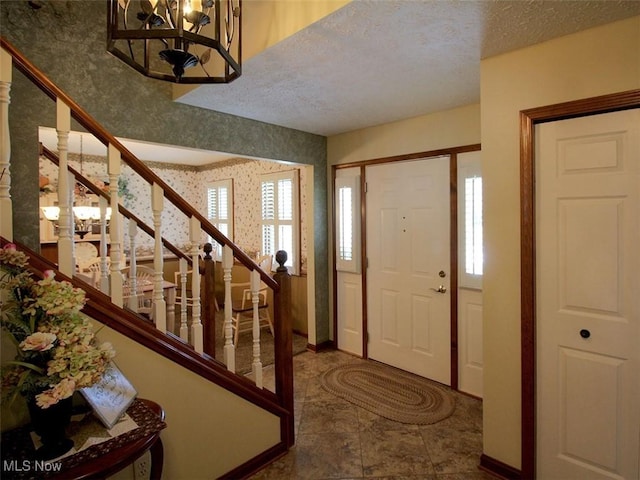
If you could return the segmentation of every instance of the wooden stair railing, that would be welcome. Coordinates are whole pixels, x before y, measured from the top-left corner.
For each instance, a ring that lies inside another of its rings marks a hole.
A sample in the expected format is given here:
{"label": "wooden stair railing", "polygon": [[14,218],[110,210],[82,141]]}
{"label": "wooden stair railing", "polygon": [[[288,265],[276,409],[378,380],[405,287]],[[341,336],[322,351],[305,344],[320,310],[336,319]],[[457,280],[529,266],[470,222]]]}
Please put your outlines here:
{"label": "wooden stair railing", "polygon": [[277,395],[267,390],[260,390],[246,377],[230,374],[223,364],[206,355],[199,355],[188,345],[173,336],[166,335],[160,332],[149,323],[131,311],[115,306],[105,294],[74,277],[68,277],[58,270],[55,264],[17,241],[11,242],[0,235],[0,249],[8,243],[14,243],[18,249],[29,256],[29,268],[40,277],[45,270],[55,271],[55,278],[60,281],[68,281],[75,287],[85,291],[87,301],[82,312],[92,318],[197,374],[203,377],[275,415],[288,416],[285,408],[277,399]]}
{"label": "wooden stair railing", "polygon": [[[213,307],[215,303],[215,282],[213,267],[208,270],[209,274],[202,277],[205,290],[209,291],[209,295],[200,295],[201,311],[205,314],[201,317],[203,328],[203,351],[215,357],[215,311]],[[112,196],[97,186],[88,178],[67,164],[67,169],[73,176],[74,180],[71,184],[81,184],[90,192],[110,202]],[[123,217],[135,221],[134,226],[141,229],[150,236],[154,236],[155,231],[128,209],[119,204],[118,208]],[[179,334],[185,341],[189,340],[186,319],[177,317],[181,312],[173,311],[172,333],[177,333],[177,320],[181,320]],[[162,244],[179,259],[184,259],[189,265],[195,261],[162,236]],[[59,167],[59,157],[41,143],[40,148],[40,154]],[[253,373],[257,384],[262,385],[260,359],[256,358],[253,362],[257,365]],[[227,354],[227,365],[231,370],[235,369],[232,351]],[[101,240],[101,251],[101,256],[106,256],[106,245]],[[135,299],[131,299],[131,308],[135,309],[139,302]],[[230,341],[226,341],[225,350],[229,350],[232,346]],[[98,287],[105,292],[110,291],[103,284]],[[135,290],[135,274],[132,274],[133,289]],[[201,266],[199,272],[205,275],[205,269]],[[131,263],[135,265],[135,258],[131,257]],[[205,256],[207,253],[207,249],[205,244]],[[199,287],[195,287],[196,291],[200,291]]]}
{"label": "wooden stair railing", "polygon": [[249,256],[217,229],[199,212],[194,208],[180,195],[124,146],[121,142],[94,119],[71,98],[54,84],[34,65],[30,62],[10,43],[4,37],[0,37],[0,46],[10,54],[13,59],[13,65],[41,90],[54,101],[61,102],[69,108],[71,117],[107,147],[111,146],[121,154],[123,161],[150,184],[155,184],[162,190],[164,197],[186,215],[199,221],[204,231],[219,244],[230,247],[236,260],[251,270],[258,270],[262,281],[275,291],[279,288],[276,282],[265,272],[261,270]]}
{"label": "wooden stair railing", "polygon": [[[122,280],[117,263],[121,252],[119,214],[135,220],[136,215],[120,205],[117,189],[121,160],[151,186],[153,225],[146,230],[154,239],[154,320],[159,331],[152,335],[156,341],[161,336],[171,339],[166,333],[166,312],[162,289],[163,262],[162,253],[163,244],[176,255],[183,256],[183,252],[176,253],[161,235],[163,200],[168,200],[188,221],[192,248],[187,254],[195,265],[200,263],[200,249],[205,235],[224,247],[223,265],[226,296],[231,282],[231,267],[235,262],[250,270],[255,285],[263,283],[273,291],[275,320],[274,343],[276,380],[275,397],[261,386],[261,375],[254,371],[255,391],[249,398],[261,397],[269,402],[275,399],[280,409],[281,427],[281,440],[287,448],[293,445],[293,389],[290,278],[286,268],[281,265],[273,278],[261,269],[250,257],[212,225],[207,219],[125,147],[121,143],[32,64],[4,38],[0,37],[0,51],[3,70],[11,64],[57,104],[59,171],[67,172],[68,137],[71,117],[107,147],[108,170],[110,187],[109,199],[112,208],[111,239],[112,256],[110,282],[110,297],[100,297],[101,292],[89,290],[94,298],[109,299],[116,305],[105,307],[106,301],[100,301],[94,313],[105,318],[105,312],[118,308],[117,318],[109,318],[108,324],[126,330],[130,329],[130,315],[122,313]],[[0,234],[13,238],[11,224],[4,215],[10,205],[8,170],[10,157],[8,115],[10,83],[0,77],[0,132],[3,145],[0,149],[0,205],[5,219],[0,221]],[[196,352],[186,344],[179,348],[180,352],[190,351],[189,361],[199,357],[197,363],[218,364],[202,350],[202,325],[200,321],[200,303],[196,300],[192,330]],[[59,242],[59,271],[72,278],[75,263],[73,257],[73,239],[66,225],[61,230]],[[216,377],[216,384],[229,384],[228,378],[234,378],[234,347],[227,333],[225,340],[225,363],[230,374]],[[69,188],[65,173],[59,174],[59,192]],[[65,194],[59,196],[61,210],[71,209]],[[165,340],[161,342],[154,341],[155,348],[168,342],[172,344],[166,353],[175,349],[174,340]],[[230,331],[227,312],[225,312],[226,331]],[[194,285],[199,285],[199,275],[194,275]],[[231,302],[225,302],[225,309],[230,310]],[[149,344],[147,331],[145,341],[140,343]],[[246,380],[237,380],[243,384]]]}
{"label": "wooden stair railing", "polygon": [[[215,358],[215,309],[216,305],[215,298],[215,278],[213,262],[210,254],[212,249],[209,244],[205,244],[204,249],[205,256],[198,270],[202,277],[203,285],[203,293],[201,297],[203,317],[204,342],[203,351]],[[110,194],[99,188],[88,178],[69,165],[67,170],[75,177],[75,182],[81,184],[94,195],[105,199],[109,205],[111,198]],[[151,237],[155,235],[153,228],[146,224],[142,219],[120,204],[118,208],[123,217],[134,221],[136,228],[139,228]],[[193,260],[175,245],[162,236],[162,245],[179,259],[184,261],[192,269]],[[40,142],[40,155],[59,167],[59,157]],[[181,318],[180,337],[186,341],[188,337],[184,319]],[[176,286],[178,293],[186,287],[186,279],[181,278],[182,283]],[[101,257],[106,256],[106,248],[99,253]],[[101,288],[105,285],[98,285],[103,292],[107,293],[109,289]],[[205,265],[209,266],[206,270]]]}

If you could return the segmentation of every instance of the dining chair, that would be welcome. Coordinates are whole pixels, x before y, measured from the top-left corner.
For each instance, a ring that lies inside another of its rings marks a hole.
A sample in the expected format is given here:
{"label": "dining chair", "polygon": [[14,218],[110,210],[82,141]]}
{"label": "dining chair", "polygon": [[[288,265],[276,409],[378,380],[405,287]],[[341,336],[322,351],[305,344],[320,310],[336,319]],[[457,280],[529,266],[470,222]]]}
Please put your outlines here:
{"label": "dining chair", "polygon": [[[237,283],[231,283],[232,299],[232,323],[233,343],[237,346],[239,335],[241,332],[252,331],[253,327],[253,307],[251,286],[250,282]],[[269,311],[268,296],[268,287],[263,283],[258,291],[258,301],[259,329],[268,328],[273,336],[274,334],[273,323]],[[223,336],[224,334],[224,321],[223,323]],[[237,292],[241,292],[239,296]]]}
{"label": "dining chair", "polygon": [[[142,265],[136,265],[136,277],[137,283],[147,284],[153,284],[155,276],[155,272],[152,268]],[[122,268],[121,270],[124,280],[131,276],[130,275],[131,268],[129,265],[128,267]]]}
{"label": "dining chair", "polygon": [[273,262],[273,256],[271,255],[264,255],[257,258],[256,262],[264,272],[270,275],[271,275],[271,271]]}
{"label": "dining chair", "polygon": [[[79,266],[79,274],[86,278],[91,279],[90,284],[95,287],[99,289],[100,283],[100,278],[102,270],[102,259],[99,257],[95,257]],[[110,262],[107,258],[107,270],[110,266]]]}
{"label": "dining chair", "polygon": [[[131,267],[126,267],[121,270],[123,277],[123,294],[124,304],[150,318],[152,318],[153,291],[146,287],[153,284],[155,274],[154,270],[143,265],[136,265],[136,273],[135,292],[133,288],[130,275]],[[133,296],[138,300],[133,302],[130,300]]]}
{"label": "dining chair", "polygon": [[123,280],[123,302],[124,306],[129,308],[142,315],[152,320],[152,299],[146,297],[142,289],[143,285],[136,282],[135,291],[130,278],[128,277]]}
{"label": "dining chair", "polygon": [[[193,306],[192,287],[192,278],[193,270],[189,270],[185,272],[186,274],[186,294],[183,298],[182,293],[182,281],[181,272],[179,271],[174,272],[174,282],[176,285],[176,290],[177,292],[175,302],[177,311],[181,311],[181,307],[184,302],[187,308],[191,308]],[[179,304],[180,308],[177,308]]]}
{"label": "dining chair", "polygon": [[[231,283],[232,297],[232,329],[234,345],[237,345],[240,332],[251,331],[253,328],[253,308],[251,286],[250,282]],[[261,280],[258,292],[258,302],[259,324],[260,329],[265,328],[269,328],[272,335],[274,334],[273,323],[269,312],[268,295],[269,287]],[[273,255],[264,255],[257,258],[256,262],[265,273],[271,274],[272,263],[273,259]],[[223,323],[223,336],[224,334],[224,321]]]}
{"label": "dining chair", "polygon": [[79,272],[85,271],[88,265],[95,261],[95,259],[99,259],[98,247],[89,242],[75,242],[75,251],[76,267]]}

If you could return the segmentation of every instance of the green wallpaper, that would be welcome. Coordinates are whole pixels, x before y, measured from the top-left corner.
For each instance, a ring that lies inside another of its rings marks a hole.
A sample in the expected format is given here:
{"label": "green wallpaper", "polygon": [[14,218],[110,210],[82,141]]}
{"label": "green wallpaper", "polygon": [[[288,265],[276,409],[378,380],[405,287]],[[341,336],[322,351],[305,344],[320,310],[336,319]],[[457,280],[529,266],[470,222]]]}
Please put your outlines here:
{"label": "green wallpaper", "polygon": [[[173,102],[171,98],[171,84],[144,77],[106,52],[106,1],[86,0],[65,1],[59,0],[38,2],[43,7],[33,10],[25,0],[1,0],[0,5],[0,33],[12,43],[35,65],[114,135],[141,140],[295,162],[314,166],[314,199],[316,285],[328,285],[327,221],[326,202],[326,141],[325,137]],[[55,105],[14,69],[10,111],[12,191],[14,206],[14,237],[34,248],[38,246],[37,218],[38,188],[35,174],[38,170],[37,129],[39,125],[55,127]],[[316,292],[316,330],[318,343],[328,339],[328,292],[323,289]]]}

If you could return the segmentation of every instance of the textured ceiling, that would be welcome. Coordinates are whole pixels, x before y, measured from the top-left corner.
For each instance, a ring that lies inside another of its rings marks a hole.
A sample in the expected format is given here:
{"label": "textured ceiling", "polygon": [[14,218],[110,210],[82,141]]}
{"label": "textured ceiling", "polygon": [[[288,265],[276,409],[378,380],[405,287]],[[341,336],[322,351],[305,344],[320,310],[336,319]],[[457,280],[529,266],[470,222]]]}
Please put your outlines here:
{"label": "textured ceiling", "polygon": [[[322,135],[331,135],[478,102],[480,98],[480,59],[488,57],[603,24],[640,14],[640,0],[489,0],[354,0],[348,5],[245,62],[242,77],[228,85],[202,85],[179,100],[185,103]],[[228,154],[175,148],[121,139],[140,159],[192,165],[205,165],[233,157]],[[41,141],[55,151],[57,141],[55,131],[41,131]],[[102,145],[93,146],[91,139],[85,137],[84,150],[87,154],[104,154]],[[79,152],[71,138],[70,150]]]}
{"label": "textured ceiling", "polygon": [[326,136],[474,103],[480,101],[480,59],[485,58],[595,26],[640,14],[640,1],[542,0],[356,0],[245,62],[242,77],[228,85],[203,85],[180,98],[180,102]]}

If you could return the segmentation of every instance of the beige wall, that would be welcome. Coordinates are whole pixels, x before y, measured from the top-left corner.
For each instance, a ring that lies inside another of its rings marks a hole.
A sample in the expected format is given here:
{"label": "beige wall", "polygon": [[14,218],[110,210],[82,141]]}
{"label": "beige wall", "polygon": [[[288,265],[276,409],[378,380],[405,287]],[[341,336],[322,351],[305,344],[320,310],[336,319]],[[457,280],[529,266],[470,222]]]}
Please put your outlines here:
{"label": "beige wall", "polygon": [[[332,258],[333,246],[331,242],[333,227],[331,172],[331,166],[412,153],[432,151],[441,149],[480,143],[480,104],[476,104],[412,118],[329,137],[327,142],[328,186],[328,222],[329,258]],[[333,338],[333,311],[330,307],[330,320],[331,338]],[[330,285],[329,292],[330,300],[333,303],[333,289]],[[334,282],[330,275],[330,284]]]}
{"label": "beige wall", "polygon": [[[333,217],[331,193],[331,166],[419,152],[425,152],[454,147],[480,143],[480,104],[475,104],[454,109],[421,116],[329,137],[327,142],[328,160],[328,216],[329,220],[328,233],[330,239],[333,231]],[[331,338],[336,338],[333,329],[333,309],[330,309]],[[333,244],[329,241],[329,254],[331,259]],[[331,303],[333,301],[333,287],[329,289]],[[334,279],[330,277],[331,286]]]}
{"label": "beige wall", "polygon": [[[268,48],[337,10],[350,2],[352,0],[243,0],[242,9],[242,63],[246,62],[251,58]],[[173,88],[173,96],[174,100],[179,98],[186,93],[199,87],[195,85],[175,84]]]}
{"label": "beige wall", "polygon": [[163,478],[196,480],[216,478],[278,443],[280,438],[279,419],[153,352],[106,327],[98,333],[100,341],[110,341],[115,347],[117,354],[115,362],[137,389],[139,397],[154,400],[165,409],[167,427],[161,434],[164,447],[164,463]]}
{"label": "beige wall", "polygon": [[[280,439],[280,425],[277,417],[258,408],[218,386],[183,368],[94,320],[100,342],[107,341],[112,343],[116,351],[115,363],[136,388],[139,397],[153,400],[165,409],[167,427],[161,434],[164,450],[163,478],[196,480],[216,478],[278,443]],[[2,431],[27,423],[29,419],[22,401],[2,406]],[[3,335],[2,355],[13,358],[15,350],[8,342],[7,336]],[[122,471],[116,478],[133,479],[133,470],[129,468]]]}
{"label": "beige wall", "polygon": [[[520,273],[519,110],[627,90],[640,88],[640,17],[635,17],[485,60],[481,63],[481,103],[334,136],[328,139],[328,166],[333,165],[476,143],[481,141],[485,195],[485,218],[484,333],[484,454],[520,469]],[[329,238],[331,238],[332,213],[329,208]]]}
{"label": "beige wall", "polygon": [[417,117],[333,136],[328,138],[327,146],[328,166],[367,160],[473,144],[480,142],[480,105],[476,104],[436,113]]}
{"label": "beige wall", "polygon": [[263,0],[243,0],[243,59],[247,60],[266,49],[348,4],[352,0],[289,0],[285,1]]}
{"label": "beige wall", "polygon": [[485,269],[484,282],[484,344],[485,364],[484,387],[484,453],[513,467],[520,468],[520,315],[520,311],[519,110],[611,93],[640,88],[640,17],[635,17],[485,60],[481,63],[481,109],[484,197]]}

